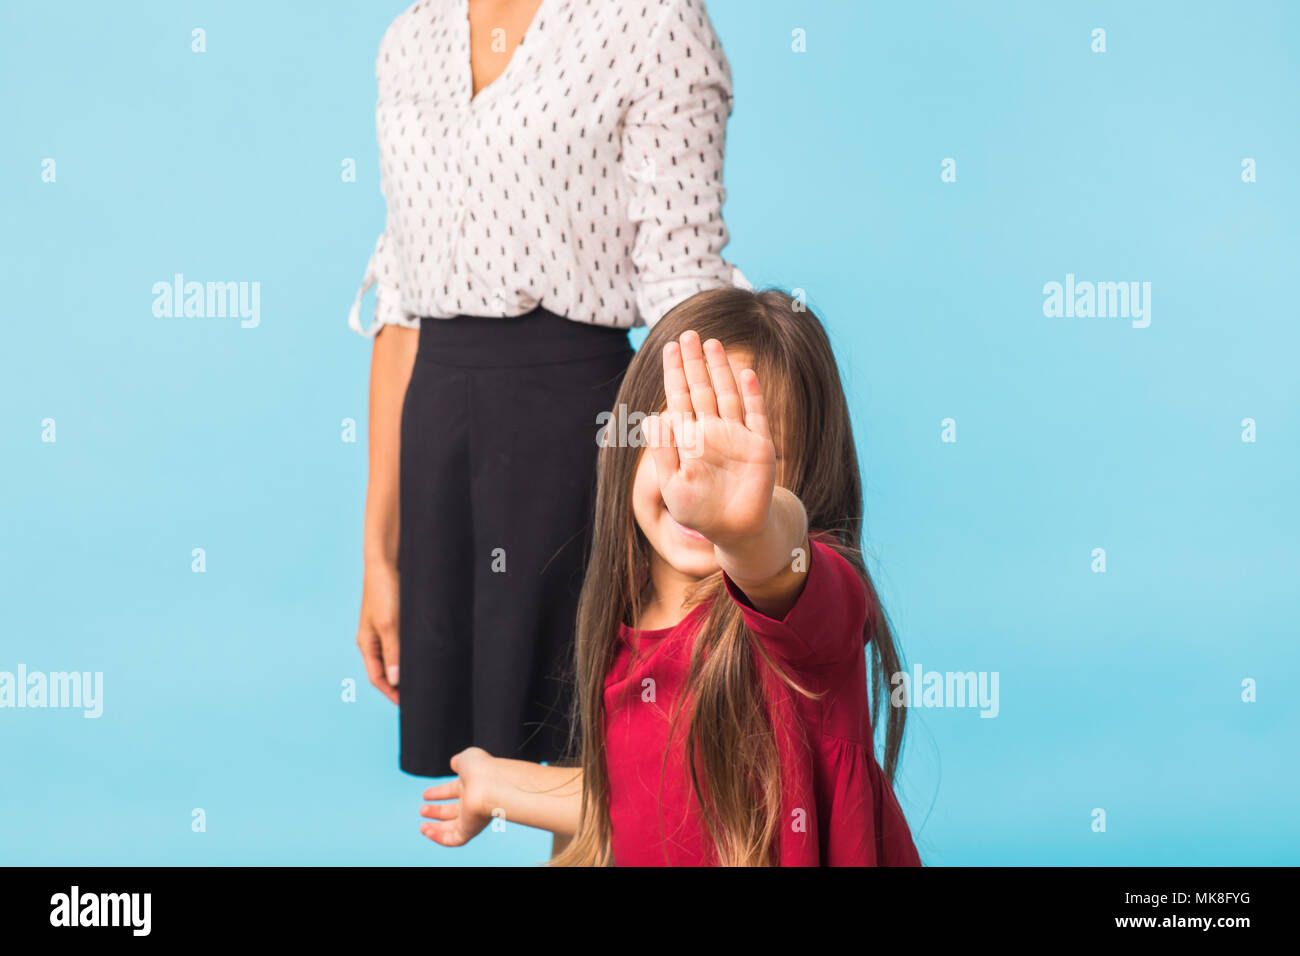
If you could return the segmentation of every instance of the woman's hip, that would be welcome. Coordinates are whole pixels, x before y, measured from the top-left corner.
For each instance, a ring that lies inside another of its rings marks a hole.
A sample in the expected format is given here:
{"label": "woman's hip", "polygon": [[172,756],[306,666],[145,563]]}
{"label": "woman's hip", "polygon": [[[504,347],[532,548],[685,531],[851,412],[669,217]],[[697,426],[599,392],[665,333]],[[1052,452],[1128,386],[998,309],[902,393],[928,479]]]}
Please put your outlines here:
{"label": "woman's hip", "polygon": [[421,320],[417,361],[452,368],[516,368],[565,364],[592,359],[612,359],[620,354],[630,358],[632,353],[626,330],[571,320],[539,306],[528,313],[512,317],[459,316],[447,319],[425,318]]}

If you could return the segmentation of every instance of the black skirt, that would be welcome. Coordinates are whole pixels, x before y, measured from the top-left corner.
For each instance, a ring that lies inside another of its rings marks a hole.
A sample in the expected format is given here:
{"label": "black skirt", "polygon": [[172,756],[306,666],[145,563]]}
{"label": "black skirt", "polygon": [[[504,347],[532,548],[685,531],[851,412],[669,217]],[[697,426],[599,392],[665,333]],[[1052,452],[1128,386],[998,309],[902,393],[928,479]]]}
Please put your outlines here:
{"label": "black skirt", "polygon": [[400,767],[421,776],[448,776],[450,757],[468,746],[479,746],[500,757],[553,762],[566,754],[574,683],[574,622],[592,521],[599,413],[610,410],[632,353],[626,331],[576,322],[539,308],[523,316],[422,319],[417,357],[402,412],[400,468]]}

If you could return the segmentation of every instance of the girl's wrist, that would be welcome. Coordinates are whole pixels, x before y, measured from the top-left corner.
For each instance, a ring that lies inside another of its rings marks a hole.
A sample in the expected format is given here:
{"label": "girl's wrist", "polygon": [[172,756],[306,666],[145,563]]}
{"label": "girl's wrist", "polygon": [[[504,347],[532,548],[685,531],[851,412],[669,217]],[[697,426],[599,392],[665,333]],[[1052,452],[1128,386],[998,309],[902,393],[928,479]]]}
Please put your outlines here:
{"label": "girl's wrist", "polygon": [[476,805],[470,808],[473,812],[486,816],[492,816],[497,809],[505,813],[507,784],[501,772],[500,758],[490,757],[485,759],[479,771],[482,777],[476,792]]}
{"label": "girl's wrist", "polygon": [[801,501],[794,493],[783,487],[775,486],[766,524],[759,532],[736,541],[715,544],[715,554],[720,564],[737,583],[743,580],[754,582],[766,580],[779,574],[792,560],[792,552],[803,544],[807,536],[807,517]]}
{"label": "girl's wrist", "polygon": [[747,531],[723,533],[715,529],[701,531],[715,547],[717,551],[732,554],[738,554],[751,549],[770,535],[776,519],[775,492],[773,498],[769,502],[766,514],[757,528]]}

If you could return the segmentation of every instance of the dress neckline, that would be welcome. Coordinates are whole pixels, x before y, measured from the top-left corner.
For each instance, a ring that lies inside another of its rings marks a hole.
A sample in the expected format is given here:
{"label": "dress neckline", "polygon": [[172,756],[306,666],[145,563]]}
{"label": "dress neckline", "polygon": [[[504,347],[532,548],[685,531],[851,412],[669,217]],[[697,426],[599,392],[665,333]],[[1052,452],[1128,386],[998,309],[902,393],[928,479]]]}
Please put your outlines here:
{"label": "dress neckline", "polygon": [[710,603],[706,600],[698,603],[688,611],[680,621],[668,627],[649,629],[634,628],[626,624],[620,623],[620,637],[629,642],[640,640],[656,640],[667,636],[694,618]]}

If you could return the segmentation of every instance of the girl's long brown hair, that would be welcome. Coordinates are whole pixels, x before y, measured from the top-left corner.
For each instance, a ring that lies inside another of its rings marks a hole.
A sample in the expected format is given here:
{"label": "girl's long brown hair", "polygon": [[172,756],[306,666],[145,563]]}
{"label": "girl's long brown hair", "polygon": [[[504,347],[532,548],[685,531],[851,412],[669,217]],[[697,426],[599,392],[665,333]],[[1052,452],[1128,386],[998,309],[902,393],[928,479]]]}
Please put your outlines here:
{"label": "girl's long brown hair", "polygon": [[[890,695],[890,676],[902,670],[894,639],[861,555],[862,489],[850,418],[831,345],[819,320],[784,292],[724,288],[698,293],[672,309],[653,328],[633,360],[619,390],[615,408],[650,414],[664,407],[662,346],[692,328],[705,340],[717,337],[727,349],[748,351],[765,395],[778,456],[778,482],[801,498],[812,529],[823,534],[856,567],[867,591],[869,612],[863,638],[868,645],[873,727]],[[686,697],[693,698],[685,740],[693,789],[718,865],[775,865],[782,821],[779,761],[759,675],[760,660],[798,692],[807,694],[780,671],[751,634],[735,604],[724,596],[720,571],[700,583],[695,595],[712,606],[701,618],[691,658]],[[636,624],[649,584],[649,545],[636,524],[632,504],[633,481],[643,447],[607,440],[598,454],[596,510],[591,552],[579,606],[576,631],[577,685],[573,746],[584,774],[580,830],[551,865],[612,865],[608,774],[604,741],[604,687],[623,623]],[[885,779],[893,780],[901,749],[907,707],[888,707],[884,764]]]}

